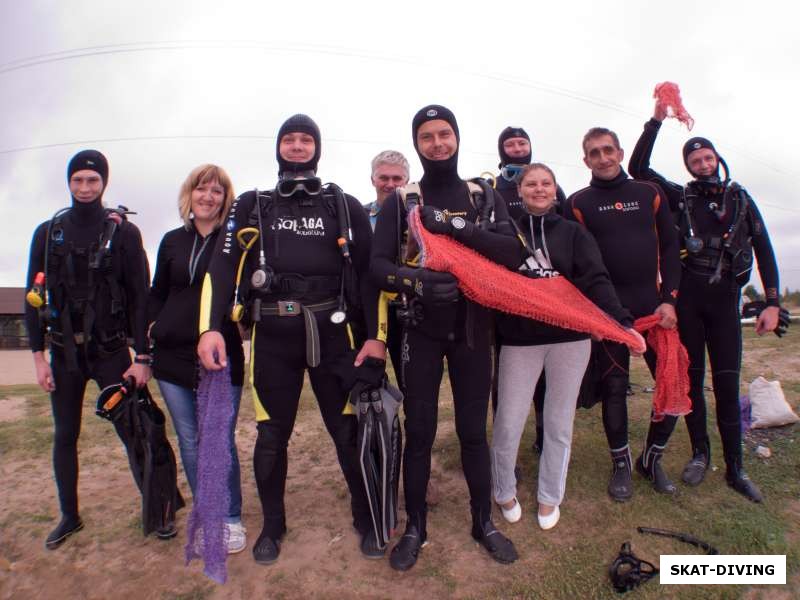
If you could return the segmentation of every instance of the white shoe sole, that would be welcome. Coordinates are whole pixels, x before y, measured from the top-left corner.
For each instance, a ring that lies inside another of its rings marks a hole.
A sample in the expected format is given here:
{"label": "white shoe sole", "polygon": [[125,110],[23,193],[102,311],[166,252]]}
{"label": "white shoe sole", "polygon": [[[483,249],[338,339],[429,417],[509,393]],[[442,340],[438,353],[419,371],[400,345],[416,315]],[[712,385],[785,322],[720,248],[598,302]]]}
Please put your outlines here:
{"label": "white shoe sole", "polygon": [[538,521],[539,525],[542,530],[548,530],[553,528],[558,522],[560,518],[560,510],[558,506],[556,506],[554,511],[550,515],[544,516],[537,514]]}
{"label": "white shoe sole", "polygon": [[518,522],[521,518],[522,513],[521,506],[517,498],[514,498],[515,504],[511,509],[505,509],[501,504],[500,506],[502,514],[505,520],[510,523],[514,523]]}

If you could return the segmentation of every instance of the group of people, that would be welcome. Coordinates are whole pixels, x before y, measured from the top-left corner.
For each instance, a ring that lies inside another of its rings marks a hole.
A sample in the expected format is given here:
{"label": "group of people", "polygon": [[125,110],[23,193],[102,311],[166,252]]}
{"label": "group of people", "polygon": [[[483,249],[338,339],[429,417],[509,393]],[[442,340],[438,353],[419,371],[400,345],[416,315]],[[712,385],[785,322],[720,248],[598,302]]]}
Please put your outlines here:
{"label": "group of people", "polygon": [[[389,554],[391,567],[403,571],[413,567],[428,537],[426,497],[438,417],[438,396],[446,358],[472,520],[471,535],[496,562],[515,562],[517,549],[492,521],[493,502],[510,523],[521,519],[515,466],[525,422],[535,398],[539,460],[537,521],[543,530],[556,526],[565,492],[577,399],[589,364],[595,376],[591,390],[599,401],[612,464],[607,494],[617,502],[631,499],[633,462],[629,446],[627,400],[630,347],[513,314],[492,311],[461,294],[456,276],[420,266],[420,250],[409,231],[409,211],[415,209],[428,232],[447,236],[509,270],[531,278],[563,277],[646,347],[632,327],[635,319],[656,314],[660,328],[677,329],[689,353],[692,411],[686,419],[694,452],[681,477],[689,485],[699,485],[711,463],[703,388],[706,348],[709,355],[728,486],[757,503],[763,497],[743,469],[738,393],[741,358],[739,299],[756,255],[767,301],[755,328],[762,335],[778,325],[778,270],[766,230],[752,197],[728,177],[727,166],[707,138],[691,138],[682,153],[692,180],[685,186],[668,181],[650,168],[649,159],[665,110],[658,104],[628,163],[633,180],[622,168],[624,154],[615,132],[597,126],[583,136],[583,161],[592,173],[589,186],[566,197],[549,166],[532,161],[530,138],[523,128],[507,127],[499,136],[500,171],[491,187],[465,181],[458,173],[460,134],[455,114],[441,105],[420,108],[412,120],[412,139],[424,173],[418,183],[409,183],[409,162],[397,151],[382,151],[371,163],[376,200],[365,207],[334,184],[323,185],[316,173],[321,154],[321,131],[310,117],[296,114],[281,125],[277,137],[278,180],[271,188],[235,195],[230,177],[219,165],[201,165],[181,185],[178,206],[181,226],[163,235],[152,284],[139,230],[118,211],[102,207],[109,171],[105,156],[93,150],[76,153],[66,169],[72,205],[38,227],[32,240],[27,285],[44,295],[42,306],[26,305],[26,317],[39,385],[51,394],[55,431],[53,460],[62,518],[45,543],[52,550],[83,527],[77,501],[78,439],[85,385],[92,378],[102,387],[130,376],[142,387],[154,376],[172,418],[189,487],[197,491],[199,430],[197,419],[198,369],[229,370],[234,415],[238,414],[245,369],[241,335],[250,330],[249,374],[258,426],[253,462],[264,522],[252,550],[258,564],[276,562],[287,527],[284,499],[290,441],[306,372],[348,488],[353,522],[364,557],[381,559],[386,553],[373,528],[356,449],[357,422],[341,372],[390,356],[403,396],[405,444],[402,467],[406,528]],[[662,494],[676,491],[660,460],[678,418],[669,416],[652,424],[634,468]],[[232,456],[225,536],[231,554],[247,547],[234,419],[232,429],[204,435],[226,435]],[[486,436],[493,379],[497,384],[491,445]],[[652,370],[654,358],[650,348],[643,354]],[[46,333],[50,344],[50,361],[44,355]],[[136,353],[131,363],[129,337]]]}

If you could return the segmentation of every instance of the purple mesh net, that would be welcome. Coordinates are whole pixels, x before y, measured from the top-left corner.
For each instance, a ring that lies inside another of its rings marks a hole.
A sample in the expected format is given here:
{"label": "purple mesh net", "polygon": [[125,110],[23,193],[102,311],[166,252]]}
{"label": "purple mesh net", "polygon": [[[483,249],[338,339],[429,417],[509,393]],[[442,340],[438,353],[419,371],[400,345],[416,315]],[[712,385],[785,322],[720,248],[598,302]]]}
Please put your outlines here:
{"label": "purple mesh net", "polygon": [[219,371],[207,371],[201,366],[197,402],[199,437],[197,490],[188,524],[188,537],[185,549],[186,563],[198,557],[204,561],[204,573],[217,583],[225,583],[227,576],[226,562],[227,554],[227,534],[225,522],[230,500],[229,478],[232,465],[230,443],[230,433],[234,414],[231,394],[230,373],[229,367]]}

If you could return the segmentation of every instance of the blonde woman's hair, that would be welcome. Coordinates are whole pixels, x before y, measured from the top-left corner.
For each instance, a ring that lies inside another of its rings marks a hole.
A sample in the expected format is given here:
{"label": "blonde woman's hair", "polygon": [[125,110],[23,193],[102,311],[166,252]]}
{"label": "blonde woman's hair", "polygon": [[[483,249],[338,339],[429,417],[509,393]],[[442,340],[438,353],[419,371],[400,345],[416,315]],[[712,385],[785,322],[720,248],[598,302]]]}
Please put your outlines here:
{"label": "blonde woman's hair", "polygon": [[182,219],[187,230],[191,228],[191,192],[200,185],[216,181],[223,187],[224,193],[223,203],[214,228],[221,226],[225,219],[235,197],[232,182],[226,171],[217,165],[205,164],[199,166],[192,170],[180,188],[178,204],[180,218]]}

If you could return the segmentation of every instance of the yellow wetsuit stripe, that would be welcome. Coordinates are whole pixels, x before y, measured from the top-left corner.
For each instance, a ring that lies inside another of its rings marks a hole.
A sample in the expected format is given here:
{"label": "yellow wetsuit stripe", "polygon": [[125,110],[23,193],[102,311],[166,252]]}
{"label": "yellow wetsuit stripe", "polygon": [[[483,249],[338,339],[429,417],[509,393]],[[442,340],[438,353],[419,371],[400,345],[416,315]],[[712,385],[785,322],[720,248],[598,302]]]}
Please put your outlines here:
{"label": "yellow wetsuit stripe", "polygon": [[251,386],[256,417],[257,422],[265,421],[271,419],[260,400],[254,382],[254,367],[255,359],[254,360],[255,351],[256,325],[252,327],[251,337],[249,371],[249,381]]}
{"label": "yellow wetsuit stripe", "polygon": [[199,318],[199,334],[201,335],[210,329],[210,319],[213,293],[211,275],[206,271],[201,290]]}
{"label": "yellow wetsuit stripe", "polygon": [[[348,397],[345,397],[344,407],[341,414],[350,415],[356,415],[354,408],[350,402],[349,403]],[[350,323],[346,323],[346,330],[348,337],[350,348],[351,350],[355,349],[355,342]]]}
{"label": "yellow wetsuit stripe", "polygon": [[395,299],[398,293],[381,291],[378,302],[378,308],[377,339],[385,344],[388,336],[388,311],[389,301]]}

